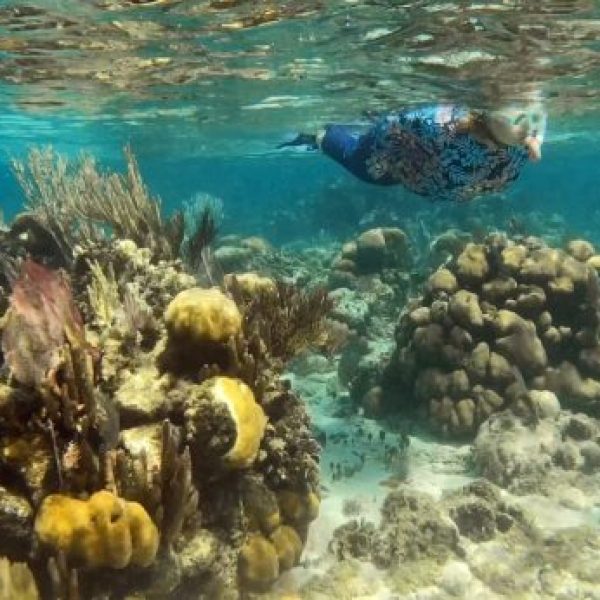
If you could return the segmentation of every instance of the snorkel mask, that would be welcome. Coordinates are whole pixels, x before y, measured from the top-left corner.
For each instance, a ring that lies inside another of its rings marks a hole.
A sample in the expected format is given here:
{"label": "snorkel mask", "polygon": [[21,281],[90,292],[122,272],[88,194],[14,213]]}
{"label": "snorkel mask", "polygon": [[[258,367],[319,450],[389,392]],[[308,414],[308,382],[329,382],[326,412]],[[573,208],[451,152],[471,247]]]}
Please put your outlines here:
{"label": "snorkel mask", "polygon": [[509,107],[492,111],[485,116],[485,122],[491,134],[497,142],[506,145],[523,145],[527,149],[530,160],[537,161],[541,159],[541,147],[543,143],[546,126],[546,114],[540,105],[533,105],[525,108]]}

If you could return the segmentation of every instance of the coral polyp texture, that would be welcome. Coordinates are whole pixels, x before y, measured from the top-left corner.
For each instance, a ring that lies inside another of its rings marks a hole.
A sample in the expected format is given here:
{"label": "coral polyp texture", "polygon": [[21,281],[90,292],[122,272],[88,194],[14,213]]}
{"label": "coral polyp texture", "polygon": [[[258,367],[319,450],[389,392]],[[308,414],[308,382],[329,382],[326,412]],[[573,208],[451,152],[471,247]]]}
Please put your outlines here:
{"label": "coral polyp texture", "polygon": [[120,569],[130,565],[147,567],[154,561],[158,549],[159,537],[157,528],[141,505],[137,503],[124,501],[107,491],[98,491],[85,501],[58,494],[53,494],[46,497],[41,505],[35,521],[35,531],[40,541],[63,553],[77,564],[92,568],[105,567]]}
{"label": "coral polyp texture", "polygon": [[549,247],[537,238],[508,239],[502,235],[491,235],[482,243],[468,243],[454,259],[431,275],[420,298],[412,302],[403,313],[396,334],[397,347],[384,373],[383,386],[388,410],[398,410],[403,406],[425,406],[432,424],[442,432],[452,435],[475,435],[480,424],[493,413],[509,407],[519,414],[539,415],[544,409],[542,391],[558,395],[562,404],[595,415],[600,412],[600,345],[598,339],[600,319],[600,287],[596,270],[599,260],[592,245],[584,240],[574,240],[563,249]]}

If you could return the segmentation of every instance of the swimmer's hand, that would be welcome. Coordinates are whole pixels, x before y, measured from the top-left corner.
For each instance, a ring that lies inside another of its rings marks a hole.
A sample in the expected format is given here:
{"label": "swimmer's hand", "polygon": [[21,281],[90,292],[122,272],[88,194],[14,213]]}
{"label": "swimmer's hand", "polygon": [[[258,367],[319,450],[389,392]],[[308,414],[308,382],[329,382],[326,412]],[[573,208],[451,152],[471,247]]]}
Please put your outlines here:
{"label": "swimmer's hand", "polygon": [[542,143],[539,136],[534,135],[530,135],[525,138],[524,143],[526,150],[527,150],[529,159],[534,162],[537,162],[541,160],[541,145]]}
{"label": "swimmer's hand", "polygon": [[282,143],[277,146],[277,149],[288,147],[307,146],[308,149],[315,150],[319,148],[318,142],[316,134],[299,133],[294,139]]}

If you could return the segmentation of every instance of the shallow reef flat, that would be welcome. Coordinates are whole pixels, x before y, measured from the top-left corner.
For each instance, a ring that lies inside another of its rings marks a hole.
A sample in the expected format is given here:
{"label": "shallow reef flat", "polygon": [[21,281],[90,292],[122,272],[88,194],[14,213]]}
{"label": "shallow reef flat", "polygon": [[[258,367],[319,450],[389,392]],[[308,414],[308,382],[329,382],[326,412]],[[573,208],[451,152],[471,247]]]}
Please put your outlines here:
{"label": "shallow reef flat", "polygon": [[[369,298],[387,276],[381,265],[377,283],[369,281],[373,273],[354,274],[343,294],[356,293],[354,306],[345,308],[346,322],[357,331],[337,358],[327,364],[313,357],[297,366],[293,380],[308,402],[317,427],[328,434],[322,460],[325,491],[315,531],[333,532],[321,546],[309,537],[304,574],[294,569],[276,584],[281,591],[300,598],[589,598],[598,598],[599,518],[598,423],[595,397],[596,375],[590,359],[597,349],[597,261],[593,244],[573,238],[557,249],[539,238],[494,234],[475,241],[470,233],[455,231],[433,239],[434,247],[442,242],[449,252],[438,269],[432,267],[417,291],[394,318]],[[356,309],[363,304],[364,318],[356,327]],[[392,332],[377,319],[399,323]],[[341,252],[350,255],[356,249],[346,243]],[[339,303],[333,314],[344,319]],[[340,285],[339,274],[334,275],[333,286]],[[411,445],[402,444],[407,433]],[[340,271],[339,257],[333,267]]]}

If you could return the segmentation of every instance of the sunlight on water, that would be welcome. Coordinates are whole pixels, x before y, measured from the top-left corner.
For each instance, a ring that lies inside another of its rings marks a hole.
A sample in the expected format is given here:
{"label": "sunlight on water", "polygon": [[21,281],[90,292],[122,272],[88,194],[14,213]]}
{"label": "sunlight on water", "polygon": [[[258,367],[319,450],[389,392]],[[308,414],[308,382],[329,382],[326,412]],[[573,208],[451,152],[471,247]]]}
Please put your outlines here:
{"label": "sunlight on water", "polygon": [[332,1],[262,2],[58,2],[46,1],[6,4],[0,9],[0,75],[5,101],[20,110],[58,112],[119,121],[186,119],[223,131],[222,140],[231,134],[229,122],[246,131],[269,132],[281,127],[297,128],[335,119],[356,118],[361,112],[438,99],[466,102],[473,105],[516,100],[540,92],[546,99],[550,113],[570,120],[598,110],[600,9],[593,1],[413,3]]}

